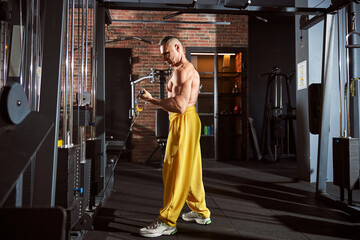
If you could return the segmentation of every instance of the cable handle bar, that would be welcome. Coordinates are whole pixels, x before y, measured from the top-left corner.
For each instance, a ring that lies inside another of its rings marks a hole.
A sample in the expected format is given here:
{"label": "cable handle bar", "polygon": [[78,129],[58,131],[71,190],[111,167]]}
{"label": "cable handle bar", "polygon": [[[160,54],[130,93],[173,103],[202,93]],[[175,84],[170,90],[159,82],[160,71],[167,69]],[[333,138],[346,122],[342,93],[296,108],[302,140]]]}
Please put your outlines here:
{"label": "cable handle bar", "polygon": [[143,95],[145,93],[144,90],[140,90],[136,98],[137,99],[139,99],[141,95]]}
{"label": "cable handle bar", "polygon": [[[135,106],[137,111],[139,112],[143,111],[144,108],[139,108],[138,103],[138,101],[143,94],[145,93],[144,90],[140,90],[135,100]],[[146,101],[145,104],[147,103]]]}

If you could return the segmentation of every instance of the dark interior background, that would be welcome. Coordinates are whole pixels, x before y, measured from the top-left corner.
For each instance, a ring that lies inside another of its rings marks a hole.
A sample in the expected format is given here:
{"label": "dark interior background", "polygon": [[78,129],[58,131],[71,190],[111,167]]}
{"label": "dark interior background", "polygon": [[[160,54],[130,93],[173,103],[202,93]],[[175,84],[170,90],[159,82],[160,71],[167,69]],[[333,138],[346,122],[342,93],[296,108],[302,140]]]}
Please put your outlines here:
{"label": "dark interior background", "polygon": [[[260,141],[264,111],[267,77],[260,77],[260,74],[271,72],[273,67],[277,66],[281,69],[281,73],[290,74],[290,72],[295,70],[295,17],[291,16],[263,16],[269,21],[266,23],[253,17],[249,17],[249,82],[249,116],[254,119],[254,124],[259,144]],[[295,75],[289,84],[290,90],[290,100],[293,107],[296,105],[296,90]],[[284,99],[284,104],[286,103],[287,99]],[[250,158],[252,155],[252,151],[250,151]],[[286,97],[286,94],[282,96]]]}
{"label": "dark interior background", "polygon": [[129,110],[131,106],[131,96],[130,81],[131,67],[129,58],[131,57],[131,49],[119,48],[105,48],[105,77],[106,81],[105,85],[106,97],[105,118],[106,136],[113,136],[112,140],[119,141],[125,140],[130,125],[129,114]]}

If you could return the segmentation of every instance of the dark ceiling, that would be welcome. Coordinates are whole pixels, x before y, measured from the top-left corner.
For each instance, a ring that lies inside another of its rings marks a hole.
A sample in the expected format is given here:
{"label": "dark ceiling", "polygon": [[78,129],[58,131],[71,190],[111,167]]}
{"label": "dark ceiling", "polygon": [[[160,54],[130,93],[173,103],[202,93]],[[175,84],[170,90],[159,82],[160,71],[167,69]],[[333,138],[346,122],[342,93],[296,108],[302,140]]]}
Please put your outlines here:
{"label": "dark ceiling", "polygon": [[284,15],[322,15],[326,9],[316,8],[295,8],[295,0],[217,0],[104,0],[105,8],[113,9],[150,10],[177,11],[184,13],[212,13],[243,14],[245,15],[250,13]]}
{"label": "dark ceiling", "polygon": [[[219,6],[223,5],[238,6],[243,6],[246,2],[247,4],[248,0],[196,0],[198,1],[190,0],[104,0],[104,2],[110,2],[123,5],[136,4],[172,4],[191,5],[195,2],[200,5],[206,5]],[[294,6],[294,0],[275,0],[277,1],[271,0],[252,0],[250,4],[256,6],[287,6],[291,7]]]}
{"label": "dark ceiling", "polygon": [[[333,13],[353,2],[359,2],[359,0],[330,0],[331,4],[325,8],[321,8],[317,7],[319,4],[314,7],[295,7],[295,0],[103,0],[106,9],[140,10],[159,11],[173,11],[175,12],[163,18],[165,20],[182,14],[191,13],[202,13],[248,15],[252,16],[262,21],[268,21],[264,19],[273,16],[290,16],[301,15],[300,24],[300,29],[307,29],[321,21],[326,14]],[[111,20],[111,16],[109,16],[110,22]]]}

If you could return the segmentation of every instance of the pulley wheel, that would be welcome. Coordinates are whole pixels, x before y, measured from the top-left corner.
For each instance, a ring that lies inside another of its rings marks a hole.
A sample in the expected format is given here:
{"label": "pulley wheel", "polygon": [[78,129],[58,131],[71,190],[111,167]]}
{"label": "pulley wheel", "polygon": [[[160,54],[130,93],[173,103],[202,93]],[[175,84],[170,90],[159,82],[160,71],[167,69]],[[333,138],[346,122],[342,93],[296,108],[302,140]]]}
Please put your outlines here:
{"label": "pulley wheel", "polygon": [[1,106],[3,114],[10,122],[14,124],[18,124],[24,120],[26,116],[30,113],[30,108],[29,110],[27,98],[22,86],[19,83],[13,82],[5,86],[1,97]]}

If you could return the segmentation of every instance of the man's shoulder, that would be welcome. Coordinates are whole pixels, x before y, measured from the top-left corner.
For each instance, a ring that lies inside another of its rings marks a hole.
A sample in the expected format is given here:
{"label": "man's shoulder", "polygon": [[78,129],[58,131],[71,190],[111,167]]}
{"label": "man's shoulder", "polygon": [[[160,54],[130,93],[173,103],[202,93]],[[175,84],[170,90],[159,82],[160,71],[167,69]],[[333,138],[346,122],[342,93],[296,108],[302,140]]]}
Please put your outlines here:
{"label": "man's shoulder", "polygon": [[179,74],[183,74],[188,76],[196,74],[195,75],[199,74],[195,68],[192,63],[188,62],[182,66],[179,70]]}
{"label": "man's shoulder", "polygon": [[192,70],[196,71],[196,70],[192,63],[188,61],[185,65],[184,67],[188,70]]}

